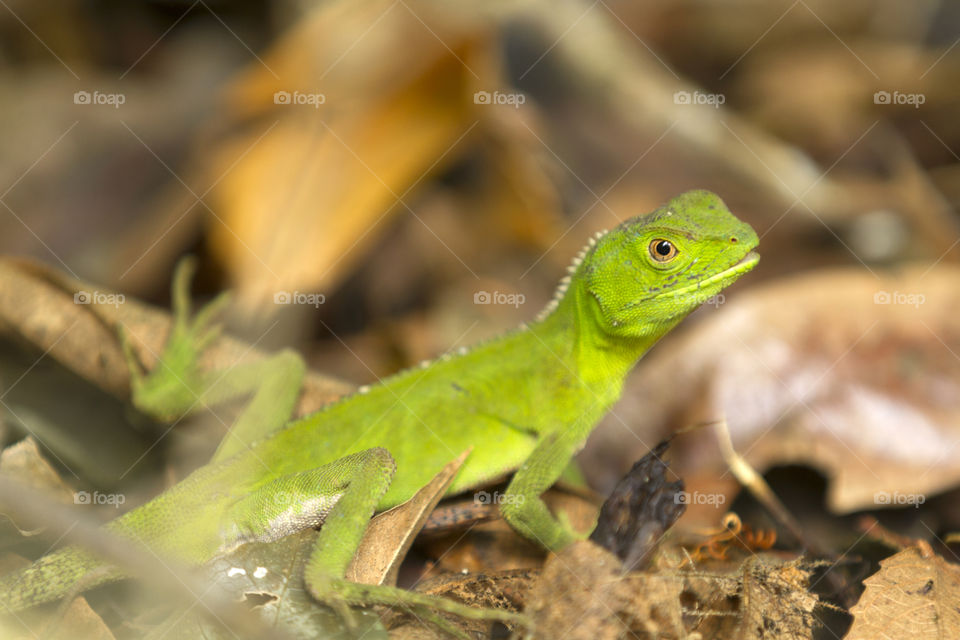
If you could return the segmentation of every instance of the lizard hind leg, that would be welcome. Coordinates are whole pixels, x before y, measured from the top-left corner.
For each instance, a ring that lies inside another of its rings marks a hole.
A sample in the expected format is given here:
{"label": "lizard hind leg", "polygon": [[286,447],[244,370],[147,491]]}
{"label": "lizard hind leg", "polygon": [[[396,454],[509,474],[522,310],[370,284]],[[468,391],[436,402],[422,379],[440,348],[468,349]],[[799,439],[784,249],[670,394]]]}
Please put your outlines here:
{"label": "lizard hind leg", "polygon": [[335,609],[349,626],[354,626],[353,617],[346,602],[333,587],[332,579],[342,579],[378,503],[389,487],[397,466],[387,450],[379,447],[359,452],[307,471],[280,476],[236,502],[229,510],[229,520],[233,523],[235,539],[227,542],[227,546],[248,541],[270,542],[305,529],[322,526],[308,560],[304,578],[310,593]]}
{"label": "lizard hind leg", "polygon": [[392,586],[358,584],[344,580],[344,575],[360,543],[377,504],[388,488],[395,469],[393,458],[384,448],[374,448],[326,465],[335,469],[338,483],[343,482],[343,493],[326,517],[308,561],[304,576],[307,588],[313,597],[337,610],[348,624],[353,625],[353,618],[349,611],[349,605],[382,605],[407,610],[449,632],[450,626],[433,612],[441,612],[472,620],[499,621],[504,623],[526,625],[526,619],[521,615],[503,610],[474,608],[448,599],[412,592]]}
{"label": "lizard hind leg", "polygon": [[[329,565],[335,571],[341,556],[348,555],[340,572],[344,573],[378,501],[388,488],[395,470],[395,464],[391,455],[384,448],[374,448],[353,454],[309,470],[280,476],[266,483],[236,502],[229,509],[228,518],[236,527],[238,542],[251,541],[270,542],[306,529],[324,525],[316,543],[330,538],[331,534],[324,535],[323,531],[333,531],[336,538],[325,546]],[[351,535],[354,529],[359,529],[359,535]]]}

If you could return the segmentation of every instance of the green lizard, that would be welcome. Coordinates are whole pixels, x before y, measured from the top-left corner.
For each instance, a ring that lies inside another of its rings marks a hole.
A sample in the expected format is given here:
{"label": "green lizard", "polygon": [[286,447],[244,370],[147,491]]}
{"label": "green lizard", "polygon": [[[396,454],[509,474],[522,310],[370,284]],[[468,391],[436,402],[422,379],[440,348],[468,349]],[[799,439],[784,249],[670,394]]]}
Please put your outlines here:
{"label": "green lizard", "polygon": [[[515,471],[500,510],[515,531],[551,550],[559,550],[579,536],[549,512],[540,497],[562,474],[593,428],[618,399],[626,373],[650,347],[694,309],[758,264],[754,229],[734,217],[715,194],[691,190],[651,213],[627,220],[611,231],[597,235],[575,260],[554,299],[534,322],[506,335],[393,376],[300,419],[289,422],[306,368],[299,356],[287,350],[255,364],[242,364],[225,372],[200,371],[197,357],[217,332],[212,322],[220,303],[213,303],[189,320],[189,269],[180,269],[174,280],[174,324],[159,365],[145,377],[131,354],[133,401],[141,410],[167,419],[239,396],[253,397],[209,463],[154,499],[104,525],[108,530],[140,541],[185,563],[202,564],[250,541],[272,541],[301,530],[322,525],[306,566],[304,580],[313,597],[344,609],[349,604],[382,604],[451,612],[459,615],[517,621],[516,614],[475,610],[452,601],[385,586],[358,585],[342,579],[373,513],[403,503],[461,452],[473,448],[447,492],[454,495]],[[0,610],[13,611],[66,596],[83,579],[83,589],[122,578],[120,570],[103,568],[98,558],[76,547],[66,547],[0,579]]]}

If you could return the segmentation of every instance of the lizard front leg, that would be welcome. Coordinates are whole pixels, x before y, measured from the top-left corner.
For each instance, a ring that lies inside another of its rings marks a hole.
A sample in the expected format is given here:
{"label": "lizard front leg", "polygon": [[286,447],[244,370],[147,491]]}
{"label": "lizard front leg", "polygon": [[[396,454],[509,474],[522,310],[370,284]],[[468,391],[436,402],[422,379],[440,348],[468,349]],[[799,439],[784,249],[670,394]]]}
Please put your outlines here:
{"label": "lizard front leg", "polygon": [[500,510],[505,520],[519,533],[528,539],[536,541],[551,551],[557,551],[585,536],[573,531],[569,525],[553,516],[540,496],[561,477],[569,466],[574,455],[582,445],[585,438],[576,426],[565,431],[545,434],[526,460],[517,471],[508,486]]}

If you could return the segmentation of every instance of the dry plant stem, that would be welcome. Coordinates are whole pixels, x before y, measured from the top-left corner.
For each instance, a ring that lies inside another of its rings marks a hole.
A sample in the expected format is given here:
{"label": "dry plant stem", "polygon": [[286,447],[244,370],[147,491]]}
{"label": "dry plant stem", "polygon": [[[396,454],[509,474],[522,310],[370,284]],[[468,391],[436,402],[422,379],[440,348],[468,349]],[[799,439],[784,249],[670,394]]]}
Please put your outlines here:
{"label": "dry plant stem", "polygon": [[715,422],[715,431],[722,456],[733,474],[742,485],[766,508],[777,521],[783,526],[807,549],[816,555],[824,557],[826,555],[812,542],[805,537],[799,524],[778,498],[760,474],[741,457],[734,449],[726,420],[722,419]]}
{"label": "dry plant stem", "polygon": [[857,521],[857,528],[864,534],[883,543],[896,550],[900,551],[910,546],[916,541],[908,536],[904,536],[889,530],[885,527],[874,517],[866,514]]}
{"label": "dry plant stem", "polygon": [[[724,418],[715,422],[715,431],[722,455],[731,471],[738,480],[768,511],[774,518],[792,534],[809,553],[817,557],[830,559],[835,562],[838,558],[833,554],[828,553],[817,544],[806,537],[797,521],[782,503],[759,473],[734,450],[726,419]],[[845,585],[840,577],[828,570],[825,575],[826,581],[835,592],[841,593]]]}

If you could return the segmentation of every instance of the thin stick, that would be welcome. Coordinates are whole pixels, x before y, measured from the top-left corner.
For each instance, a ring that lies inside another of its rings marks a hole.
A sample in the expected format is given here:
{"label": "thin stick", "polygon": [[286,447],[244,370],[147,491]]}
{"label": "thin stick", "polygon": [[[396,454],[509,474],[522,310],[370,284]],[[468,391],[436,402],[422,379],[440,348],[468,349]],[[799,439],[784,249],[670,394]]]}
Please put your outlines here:
{"label": "thin stick", "polygon": [[779,523],[783,526],[805,547],[817,555],[823,555],[814,543],[806,539],[799,524],[775,494],[760,474],[741,456],[734,449],[726,419],[724,418],[715,422],[715,431],[722,456],[733,474],[737,479],[771,514]]}

